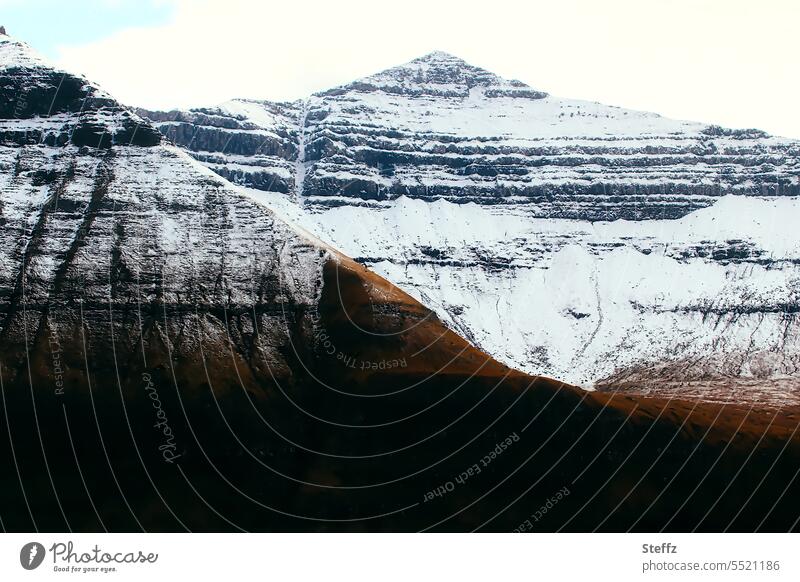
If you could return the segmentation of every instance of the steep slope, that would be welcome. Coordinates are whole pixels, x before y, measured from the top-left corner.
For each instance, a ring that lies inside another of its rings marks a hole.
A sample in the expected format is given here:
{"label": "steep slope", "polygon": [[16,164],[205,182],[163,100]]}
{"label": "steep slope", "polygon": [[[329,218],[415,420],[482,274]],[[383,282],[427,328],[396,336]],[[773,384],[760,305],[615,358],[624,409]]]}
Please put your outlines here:
{"label": "steep slope", "polygon": [[[800,186],[800,144],[755,130],[732,130],[586,102],[556,98],[475,67],[444,53],[436,53],[291,105],[237,100],[217,108],[190,112],[145,112],[165,135],[214,170],[251,190],[253,196],[399,285],[435,309],[446,322],[483,349],[515,367],[582,385],[608,386],[609,377],[634,389],[682,392],[711,400],[746,399],[772,405],[799,402],[797,292],[800,239],[790,222],[780,219],[794,211]],[[293,180],[303,184],[301,199],[279,194],[292,191]],[[303,177],[295,174],[301,148]],[[244,145],[260,150],[256,155],[243,152]]]}
{"label": "steep slope", "polygon": [[[47,66],[22,43],[0,36],[0,103],[29,103],[1,110],[0,149],[0,463],[6,477],[0,485],[0,518],[6,531],[464,530],[789,529],[798,528],[799,410],[789,407],[777,415],[737,407],[593,394],[545,378],[528,376],[492,360],[442,324],[435,314],[398,288],[324,244],[295,231],[268,210],[173,147],[160,142],[154,129],[82,79]],[[559,504],[542,519],[534,513],[559,492]],[[64,83],[76,91],[62,95]]]}

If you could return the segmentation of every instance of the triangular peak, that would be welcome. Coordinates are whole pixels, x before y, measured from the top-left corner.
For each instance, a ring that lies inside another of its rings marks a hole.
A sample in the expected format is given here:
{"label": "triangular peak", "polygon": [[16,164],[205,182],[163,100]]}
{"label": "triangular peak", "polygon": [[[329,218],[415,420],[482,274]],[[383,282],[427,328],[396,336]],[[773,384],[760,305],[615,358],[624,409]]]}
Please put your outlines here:
{"label": "triangular peak", "polygon": [[379,92],[412,96],[461,97],[468,97],[474,88],[480,89],[485,97],[507,97],[537,99],[547,97],[547,93],[535,90],[519,81],[505,79],[485,69],[472,65],[460,58],[444,51],[434,51],[398,66],[396,66],[322,93],[322,95],[337,95],[352,91],[361,92]]}
{"label": "triangular peak", "polygon": [[16,68],[32,69],[41,68],[45,68],[54,69],[54,66],[27,44],[8,35],[3,27],[0,27],[0,70]]}
{"label": "triangular peak", "polygon": [[411,63],[417,62],[428,63],[459,64],[469,66],[467,62],[460,58],[450,53],[444,51],[436,50],[416,58],[411,61]]}

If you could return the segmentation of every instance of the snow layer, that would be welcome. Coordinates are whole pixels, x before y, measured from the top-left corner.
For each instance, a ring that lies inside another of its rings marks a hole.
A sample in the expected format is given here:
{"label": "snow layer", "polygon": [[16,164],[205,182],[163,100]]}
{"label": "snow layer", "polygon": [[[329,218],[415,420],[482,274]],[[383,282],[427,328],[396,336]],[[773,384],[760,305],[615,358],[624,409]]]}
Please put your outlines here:
{"label": "snow layer", "polygon": [[28,68],[47,67],[49,66],[41,55],[26,44],[15,40],[8,36],[0,34],[0,71],[15,68]]}
{"label": "snow layer", "polygon": [[367,265],[439,311],[449,324],[498,358],[528,372],[552,376],[586,386],[630,367],[681,358],[703,359],[691,373],[701,377],[712,375],[754,375],[779,377],[795,373],[800,349],[795,311],[800,305],[800,235],[794,223],[800,211],[798,199],[755,199],[731,196],[678,220],[626,221],[591,223],[571,220],[530,218],[525,206],[514,209],[402,199],[368,207],[344,206],[310,212],[295,205],[284,196],[252,190],[251,195]]}

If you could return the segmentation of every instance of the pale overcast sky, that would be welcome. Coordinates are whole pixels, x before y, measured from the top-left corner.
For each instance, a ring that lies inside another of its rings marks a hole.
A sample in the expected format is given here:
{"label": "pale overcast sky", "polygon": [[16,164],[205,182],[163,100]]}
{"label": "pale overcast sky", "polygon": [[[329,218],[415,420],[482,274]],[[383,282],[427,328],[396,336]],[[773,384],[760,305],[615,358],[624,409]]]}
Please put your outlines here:
{"label": "pale overcast sky", "polygon": [[69,11],[55,8],[64,3],[51,0],[0,0],[0,24],[5,24],[11,34],[29,42],[63,66],[89,76],[127,104],[159,108],[211,105],[235,97],[289,100],[404,62],[433,50],[444,50],[508,78],[517,78],[534,87],[560,96],[587,99],[681,118],[712,122],[733,127],[759,127],[777,135],[800,137],[800,51],[797,44],[800,2],[789,0],[655,0],[459,1],[413,0],[391,3],[350,0],[260,2],[193,0],[72,0]]}

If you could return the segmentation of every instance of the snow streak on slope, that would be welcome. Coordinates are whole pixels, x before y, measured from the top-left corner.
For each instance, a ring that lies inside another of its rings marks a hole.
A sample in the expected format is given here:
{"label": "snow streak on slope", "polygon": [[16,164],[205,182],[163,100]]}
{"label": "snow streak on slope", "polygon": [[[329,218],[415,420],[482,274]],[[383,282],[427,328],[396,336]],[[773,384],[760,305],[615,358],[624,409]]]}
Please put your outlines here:
{"label": "snow streak on slope", "polygon": [[295,200],[298,204],[302,204],[304,190],[304,186],[307,168],[305,163],[306,147],[306,127],[308,112],[308,102],[303,102],[300,113],[298,117],[299,132],[298,139],[298,147],[297,158],[295,164],[295,177],[294,194]]}

